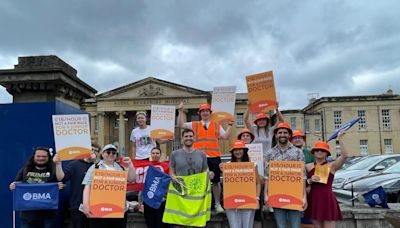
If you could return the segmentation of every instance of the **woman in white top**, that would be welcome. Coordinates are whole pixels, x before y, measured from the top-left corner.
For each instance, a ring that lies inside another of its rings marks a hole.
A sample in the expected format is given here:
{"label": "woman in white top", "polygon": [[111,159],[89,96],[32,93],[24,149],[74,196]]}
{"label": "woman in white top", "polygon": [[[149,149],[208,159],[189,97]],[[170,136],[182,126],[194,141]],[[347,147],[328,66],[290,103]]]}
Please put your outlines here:
{"label": "woman in white top", "polygon": [[[93,173],[95,169],[107,170],[120,171],[125,171],[124,167],[117,163],[119,154],[118,156],[117,148],[111,144],[107,144],[103,149],[100,155],[101,160],[97,163],[92,165],[87,171],[85,176],[82,182],[82,185],[85,185],[83,192],[83,210],[86,216],[90,218],[91,214],[89,203],[92,178]],[[126,228],[126,213],[124,218],[93,218],[89,219],[89,226],[98,228],[105,227],[111,227],[115,228],[122,227]],[[129,157],[123,157],[123,163],[128,164],[128,179],[127,177],[128,182],[134,182],[135,178],[135,169],[131,160]]]}
{"label": "woman in white top", "polygon": [[246,127],[252,131],[256,139],[252,142],[254,143],[262,143],[263,147],[263,152],[265,155],[270,148],[271,150],[272,144],[273,132],[276,127],[279,123],[284,121],[283,117],[279,110],[277,109],[276,108],[276,112],[278,120],[275,124],[274,126],[270,126],[271,120],[265,113],[261,113],[257,114],[255,119],[253,123],[255,124],[253,125],[251,124],[249,120],[249,114],[248,109],[246,112],[244,116],[244,120]]}

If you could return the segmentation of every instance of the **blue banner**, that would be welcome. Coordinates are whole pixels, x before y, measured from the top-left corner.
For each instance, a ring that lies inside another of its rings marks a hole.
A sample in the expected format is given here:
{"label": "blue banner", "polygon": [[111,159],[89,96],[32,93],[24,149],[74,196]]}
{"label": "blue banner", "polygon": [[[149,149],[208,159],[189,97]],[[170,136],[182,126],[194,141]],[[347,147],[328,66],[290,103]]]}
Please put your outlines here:
{"label": "blue banner", "polygon": [[13,192],[13,210],[19,211],[36,210],[54,209],[58,209],[59,194],[58,183],[45,183],[35,184],[17,183],[14,191]]}
{"label": "blue banner", "polygon": [[171,177],[164,173],[159,170],[153,166],[149,166],[145,179],[144,187],[142,191],[142,198],[145,203],[151,207],[155,209],[161,208],[160,207],[165,197],[168,190],[171,179]]}
{"label": "blue banner", "polygon": [[357,117],[359,118],[354,119],[347,123],[343,125],[338,129],[328,138],[327,142],[328,142],[333,139],[335,139],[340,131],[343,130],[347,131],[350,128],[361,119],[361,117]]}
{"label": "blue banner", "polygon": [[387,198],[386,193],[382,187],[382,186],[379,187],[374,189],[364,194],[363,195],[364,198],[366,203],[370,206],[373,207],[377,205],[378,205],[384,208],[389,208],[387,204]]}

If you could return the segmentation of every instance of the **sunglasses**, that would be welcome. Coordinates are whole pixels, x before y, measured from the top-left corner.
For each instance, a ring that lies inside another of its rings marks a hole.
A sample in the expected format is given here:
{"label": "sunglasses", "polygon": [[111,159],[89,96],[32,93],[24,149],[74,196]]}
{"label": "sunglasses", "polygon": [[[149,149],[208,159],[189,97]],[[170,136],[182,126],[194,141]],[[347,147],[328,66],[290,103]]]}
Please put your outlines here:
{"label": "sunglasses", "polygon": [[323,153],[327,152],[325,150],[317,149],[313,151],[318,152],[325,152]]}
{"label": "sunglasses", "polygon": [[117,153],[118,152],[111,150],[113,151],[109,150],[105,150],[107,151],[103,151],[109,155],[112,154],[112,155],[116,155]]}

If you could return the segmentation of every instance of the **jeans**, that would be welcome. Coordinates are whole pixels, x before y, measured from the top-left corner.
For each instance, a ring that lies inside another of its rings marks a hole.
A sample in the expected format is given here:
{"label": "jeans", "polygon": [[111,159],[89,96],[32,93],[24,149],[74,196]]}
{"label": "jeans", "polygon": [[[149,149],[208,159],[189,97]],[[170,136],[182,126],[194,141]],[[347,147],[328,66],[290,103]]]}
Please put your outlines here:
{"label": "jeans", "polygon": [[51,218],[34,220],[29,220],[21,218],[20,221],[21,228],[54,228],[55,226],[55,218]]}
{"label": "jeans", "polygon": [[289,222],[291,228],[300,228],[301,226],[301,219],[302,213],[299,211],[286,209],[274,208],[273,207],[275,219],[278,228],[287,228],[287,222]]}
{"label": "jeans", "polygon": [[70,209],[71,220],[73,227],[74,228],[88,228],[89,226],[88,218],[87,218],[85,214],[84,214],[80,211],[77,209]]}

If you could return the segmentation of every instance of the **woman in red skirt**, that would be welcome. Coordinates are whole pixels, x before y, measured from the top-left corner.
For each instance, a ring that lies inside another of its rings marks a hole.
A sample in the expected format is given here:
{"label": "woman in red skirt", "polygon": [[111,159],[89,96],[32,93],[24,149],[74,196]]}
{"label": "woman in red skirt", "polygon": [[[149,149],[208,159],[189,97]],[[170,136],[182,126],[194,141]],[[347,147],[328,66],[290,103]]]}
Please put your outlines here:
{"label": "woman in red skirt", "polygon": [[318,141],[311,150],[311,152],[315,157],[315,162],[306,165],[307,173],[307,181],[309,194],[308,195],[308,207],[305,212],[305,218],[311,219],[315,227],[316,228],[334,228],[336,221],[342,219],[342,215],[335,196],[332,190],[332,184],[335,172],[341,168],[347,157],[347,153],[343,141],[344,131],[341,131],[337,136],[340,146],[341,152],[341,156],[333,162],[329,163],[327,161],[327,157],[331,155],[329,148],[329,143]]}

